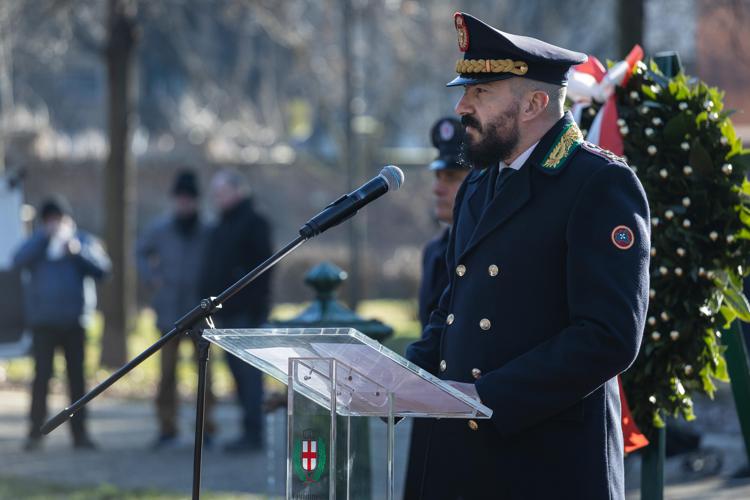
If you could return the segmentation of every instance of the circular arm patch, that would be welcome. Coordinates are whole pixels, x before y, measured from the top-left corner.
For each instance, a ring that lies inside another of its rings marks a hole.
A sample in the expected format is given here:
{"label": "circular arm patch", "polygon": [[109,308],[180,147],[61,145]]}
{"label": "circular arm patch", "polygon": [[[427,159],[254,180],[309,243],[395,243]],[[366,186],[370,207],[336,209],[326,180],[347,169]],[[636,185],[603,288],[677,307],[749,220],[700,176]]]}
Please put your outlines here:
{"label": "circular arm patch", "polygon": [[634,233],[628,226],[621,225],[614,228],[611,234],[611,240],[615,247],[622,250],[626,250],[630,248],[634,245],[635,241]]}

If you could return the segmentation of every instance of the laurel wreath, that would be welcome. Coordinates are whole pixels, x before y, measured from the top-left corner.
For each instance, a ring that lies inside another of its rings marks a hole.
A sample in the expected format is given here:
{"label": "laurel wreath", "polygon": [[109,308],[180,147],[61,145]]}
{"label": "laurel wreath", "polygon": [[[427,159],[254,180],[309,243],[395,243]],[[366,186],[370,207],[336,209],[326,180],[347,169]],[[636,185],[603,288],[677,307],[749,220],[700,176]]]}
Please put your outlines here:
{"label": "laurel wreath", "polygon": [[[655,428],[664,427],[664,416],[681,416],[687,420],[694,419],[693,396],[699,392],[713,397],[716,388],[714,380],[729,381],[720,337],[735,319],[750,321],[750,305],[742,290],[742,279],[750,269],[750,183],[745,179],[750,166],[750,150],[743,149],[723,104],[723,93],[681,73],[668,79],[652,61],[649,66],[639,62],[625,86],[615,89],[619,116],[618,125],[624,144],[624,155],[646,190],[651,210],[652,240],[650,275],[650,301],[642,346],[636,362],[622,377],[635,422],[649,436]],[[583,114],[582,129],[588,129],[601,105],[595,103]]]}

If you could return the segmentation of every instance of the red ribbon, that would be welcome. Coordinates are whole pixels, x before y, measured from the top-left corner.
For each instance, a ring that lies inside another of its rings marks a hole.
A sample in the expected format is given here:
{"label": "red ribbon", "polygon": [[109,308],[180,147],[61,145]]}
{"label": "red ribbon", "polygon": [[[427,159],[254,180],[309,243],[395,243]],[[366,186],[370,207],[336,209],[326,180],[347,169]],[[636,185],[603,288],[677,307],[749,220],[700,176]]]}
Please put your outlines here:
{"label": "red ribbon", "polygon": [[649,445],[649,441],[639,429],[633,419],[625,394],[620,376],[618,376],[618,381],[621,406],[621,424],[624,442],[624,450],[627,455],[639,449]]}

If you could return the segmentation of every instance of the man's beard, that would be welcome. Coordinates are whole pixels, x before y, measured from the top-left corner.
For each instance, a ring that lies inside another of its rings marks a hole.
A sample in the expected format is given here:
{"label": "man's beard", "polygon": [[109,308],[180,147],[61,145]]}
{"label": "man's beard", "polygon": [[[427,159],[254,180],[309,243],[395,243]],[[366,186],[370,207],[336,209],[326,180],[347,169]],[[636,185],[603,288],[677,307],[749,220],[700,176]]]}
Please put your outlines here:
{"label": "man's beard", "polygon": [[520,139],[520,133],[517,119],[520,107],[516,104],[502,114],[499,118],[483,126],[471,115],[462,116],[461,121],[464,126],[472,126],[481,136],[476,142],[466,135],[462,144],[460,158],[464,164],[477,169],[483,169],[495,165],[509,157],[515,151]]}

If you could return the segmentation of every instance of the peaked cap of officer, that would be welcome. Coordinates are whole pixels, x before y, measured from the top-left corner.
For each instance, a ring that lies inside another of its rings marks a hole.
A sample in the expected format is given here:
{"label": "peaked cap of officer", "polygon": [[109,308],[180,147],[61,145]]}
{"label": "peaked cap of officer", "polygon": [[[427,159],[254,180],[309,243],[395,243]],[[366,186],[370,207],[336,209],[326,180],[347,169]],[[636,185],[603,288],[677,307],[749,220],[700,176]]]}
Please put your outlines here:
{"label": "peaked cap of officer", "polygon": [[433,171],[440,170],[467,170],[469,167],[459,160],[459,156],[464,134],[464,129],[460,121],[453,117],[445,117],[436,121],[431,130],[431,137],[432,143],[439,152],[438,158],[431,162],[428,168]]}
{"label": "peaked cap of officer", "polygon": [[468,85],[506,79],[516,76],[562,86],[567,85],[569,71],[571,66],[583,63],[588,59],[585,54],[565,49],[531,37],[511,34],[501,31],[466,13],[456,12],[454,16],[454,23],[457,31],[459,48],[465,56],[457,62],[456,71],[459,75],[446,86]]}

